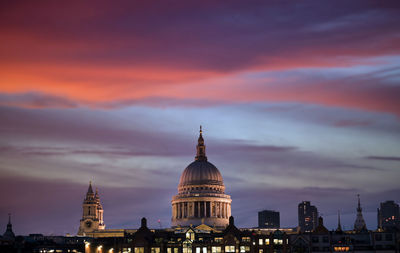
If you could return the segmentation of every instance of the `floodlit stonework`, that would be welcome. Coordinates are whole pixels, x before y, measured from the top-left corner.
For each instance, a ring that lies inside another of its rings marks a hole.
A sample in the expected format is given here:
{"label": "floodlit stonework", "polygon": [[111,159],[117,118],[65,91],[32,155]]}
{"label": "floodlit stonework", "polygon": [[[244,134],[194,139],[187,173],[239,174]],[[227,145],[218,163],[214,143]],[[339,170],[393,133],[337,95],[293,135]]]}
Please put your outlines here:
{"label": "floodlit stonework", "polygon": [[224,228],[228,225],[231,214],[231,199],[229,195],[225,194],[225,188],[222,176],[218,169],[212,163],[208,162],[205,150],[204,140],[202,136],[202,131],[200,127],[200,135],[198,139],[197,154],[194,161],[186,167],[181,176],[178,188],[178,194],[172,198],[172,216],[171,223],[172,227],[182,227],[197,226],[203,224],[217,228]]}
{"label": "floodlit stonework", "polygon": [[89,185],[88,191],[84,200],[83,205],[83,215],[80,221],[80,226],[78,231],[78,235],[86,235],[87,233],[91,233],[96,231],[100,231],[105,229],[105,225],[103,219],[103,209],[100,200],[97,188],[94,194],[91,183]]}

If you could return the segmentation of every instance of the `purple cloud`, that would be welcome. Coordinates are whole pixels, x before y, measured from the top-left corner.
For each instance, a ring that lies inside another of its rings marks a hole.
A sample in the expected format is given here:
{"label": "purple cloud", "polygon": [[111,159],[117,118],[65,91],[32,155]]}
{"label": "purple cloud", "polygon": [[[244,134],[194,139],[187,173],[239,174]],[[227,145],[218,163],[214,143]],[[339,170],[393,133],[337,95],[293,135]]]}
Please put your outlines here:
{"label": "purple cloud", "polygon": [[400,157],[390,156],[368,156],[364,158],[368,159],[375,160],[392,161],[400,161]]}

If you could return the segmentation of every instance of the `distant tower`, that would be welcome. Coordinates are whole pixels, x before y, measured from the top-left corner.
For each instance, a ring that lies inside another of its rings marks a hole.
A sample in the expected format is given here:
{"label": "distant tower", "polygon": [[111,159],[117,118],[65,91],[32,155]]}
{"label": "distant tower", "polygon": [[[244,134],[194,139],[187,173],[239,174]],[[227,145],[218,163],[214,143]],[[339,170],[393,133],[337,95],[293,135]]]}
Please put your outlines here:
{"label": "distant tower", "polygon": [[340,215],[340,210],[338,210],[338,224],[337,228],[335,232],[338,233],[342,233],[343,232],[341,224]]}
{"label": "distant tower", "polygon": [[312,205],[311,205],[309,201],[302,201],[298,206],[298,217],[299,227],[302,233],[303,232],[310,232],[316,229],[316,228],[318,224],[318,211],[316,207]]}
{"label": "distant tower", "polygon": [[362,209],[360,203],[360,196],[359,194],[357,195],[358,199],[357,215],[356,220],[354,226],[354,230],[358,232],[365,231],[367,231],[366,224],[363,217],[362,213]]}
{"label": "distant tower", "polygon": [[392,200],[393,201],[388,201],[380,203],[380,208],[378,208],[378,227],[385,230],[389,229],[400,229],[400,212],[399,205],[397,204]]}
{"label": "distant tower", "polygon": [[4,234],[3,233],[3,238],[1,239],[9,241],[14,241],[15,239],[15,235],[13,231],[12,230],[11,218],[11,214],[9,214],[9,218],[6,230]]}
{"label": "distant tower", "polygon": [[276,211],[270,210],[265,210],[258,212],[258,227],[261,228],[280,228],[280,213]]}
{"label": "distant tower", "polygon": [[97,188],[94,195],[91,183],[91,181],[85,198],[83,204],[83,215],[80,221],[80,225],[78,235],[86,235],[84,234],[96,231],[105,229],[105,225],[103,219],[103,211]]}

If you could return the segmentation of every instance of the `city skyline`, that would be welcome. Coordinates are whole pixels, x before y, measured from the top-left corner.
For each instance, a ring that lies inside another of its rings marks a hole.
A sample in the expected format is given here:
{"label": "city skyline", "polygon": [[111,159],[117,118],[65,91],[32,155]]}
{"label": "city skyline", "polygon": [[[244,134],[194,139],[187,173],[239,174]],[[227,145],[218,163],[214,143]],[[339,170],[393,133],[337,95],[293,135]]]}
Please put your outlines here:
{"label": "city skyline", "polygon": [[170,227],[171,197],[176,195],[180,174],[194,158],[199,124],[203,126],[208,158],[221,172],[227,192],[232,198],[232,214],[238,227],[257,227],[257,211],[268,209],[280,212],[281,227],[297,227],[297,205],[303,201],[311,201],[323,215],[325,226],[331,230],[337,228],[337,213],[340,209],[342,228],[352,229],[356,218],[357,194],[360,194],[363,213],[368,229],[377,229],[377,209],[382,201],[393,200],[399,204],[400,152],[400,41],[398,25],[400,21],[400,5],[398,1],[302,2],[295,4],[268,1],[251,4],[242,1],[216,2],[137,3],[133,2],[110,5],[103,1],[94,3],[42,1],[36,2],[3,2],[0,14],[0,120],[0,227],[5,229],[11,212],[14,233],[75,234],[78,229],[82,202],[90,180],[98,188],[104,210],[104,221],[108,228],[138,228],[141,217],[147,217],[149,227]]}

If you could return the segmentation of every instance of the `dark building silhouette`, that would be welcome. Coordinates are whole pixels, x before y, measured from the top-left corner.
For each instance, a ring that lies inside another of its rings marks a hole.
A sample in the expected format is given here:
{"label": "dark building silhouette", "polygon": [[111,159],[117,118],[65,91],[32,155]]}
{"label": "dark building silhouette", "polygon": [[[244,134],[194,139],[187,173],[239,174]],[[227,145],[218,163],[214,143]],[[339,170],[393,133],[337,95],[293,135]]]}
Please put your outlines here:
{"label": "dark building silhouette", "polygon": [[311,205],[309,201],[302,201],[298,206],[298,215],[299,227],[301,232],[309,232],[314,231],[318,224],[318,211],[316,207],[312,205]]}
{"label": "dark building silhouette", "polygon": [[365,232],[367,231],[367,227],[364,219],[362,214],[362,210],[360,200],[360,195],[358,194],[357,196],[358,198],[357,213],[356,219],[354,225],[354,231],[361,232]]}
{"label": "dark building silhouette", "polygon": [[265,210],[258,212],[258,227],[261,228],[280,228],[280,213],[275,211],[269,210]]}
{"label": "dark building silhouette", "polygon": [[3,240],[14,241],[15,239],[15,235],[12,229],[11,216],[11,214],[9,214],[9,217],[7,227],[5,233],[4,233],[2,238]]}
{"label": "dark building silhouette", "polygon": [[397,204],[393,201],[388,201],[380,203],[380,208],[377,209],[378,215],[377,214],[378,222],[378,227],[384,229],[384,230],[389,229],[395,229],[395,228],[399,229],[400,227],[400,220],[399,205]]}

